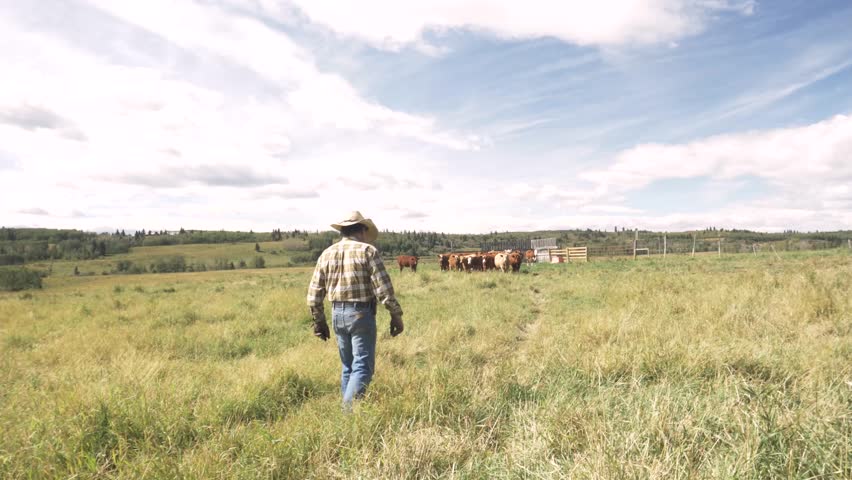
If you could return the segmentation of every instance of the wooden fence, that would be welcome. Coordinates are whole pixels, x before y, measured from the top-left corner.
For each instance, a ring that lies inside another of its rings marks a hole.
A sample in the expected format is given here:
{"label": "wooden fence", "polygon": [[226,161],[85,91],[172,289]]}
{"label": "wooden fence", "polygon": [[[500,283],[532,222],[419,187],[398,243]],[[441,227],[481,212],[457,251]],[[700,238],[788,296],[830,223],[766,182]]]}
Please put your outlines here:
{"label": "wooden fence", "polygon": [[549,254],[551,259],[555,257],[561,257],[565,260],[572,262],[582,261],[587,263],[588,259],[588,247],[570,247],[563,249],[550,249]]}
{"label": "wooden fence", "polygon": [[[536,249],[537,261],[544,263],[550,262],[552,257],[561,257],[567,262],[588,261],[593,257],[623,257],[679,255],[702,255],[711,254],[718,255],[738,253],[750,253],[755,255],[772,252],[813,250],[843,247],[852,250],[852,239],[834,241],[809,239],[803,240],[786,239],[753,243],[748,243],[737,239],[731,240],[721,237],[707,237],[691,239],[673,238],[661,235],[639,239],[635,244],[578,246],[573,247]],[[481,250],[474,250],[469,247],[453,251],[462,254],[477,253],[492,250],[504,250],[512,246],[516,248],[527,245],[528,240],[518,242],[498,242],[481,245]],[[418,256],[421,263],[437,263],[437,253]],[[384,261],[395,264],[396,256],[382,254]],[[531,240],[531,243],[552,241],[551,239]]]}

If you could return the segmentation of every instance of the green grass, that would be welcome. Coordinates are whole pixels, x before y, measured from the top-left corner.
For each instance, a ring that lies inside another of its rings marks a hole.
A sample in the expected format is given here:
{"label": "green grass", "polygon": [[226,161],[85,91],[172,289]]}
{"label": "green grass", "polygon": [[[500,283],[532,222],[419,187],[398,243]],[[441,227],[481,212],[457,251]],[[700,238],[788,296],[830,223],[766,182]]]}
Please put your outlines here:
{"label": "green grass", "polygon": [[418,274],[391,272],[405,313],[406,332],[393,340],[387,333],[388,313],[381,312],[376,378],[367,397],[349,417],[340,412],[337,346],[313,339],[304,299],[310,268],[100,277],[49,277],[43,290],[0,295],[0,478],[499,478],[852,478],[852,256],[842,251],[772,256],[675,257],[525,267],[518,275],[441,273],[434,264],[422,265]]}

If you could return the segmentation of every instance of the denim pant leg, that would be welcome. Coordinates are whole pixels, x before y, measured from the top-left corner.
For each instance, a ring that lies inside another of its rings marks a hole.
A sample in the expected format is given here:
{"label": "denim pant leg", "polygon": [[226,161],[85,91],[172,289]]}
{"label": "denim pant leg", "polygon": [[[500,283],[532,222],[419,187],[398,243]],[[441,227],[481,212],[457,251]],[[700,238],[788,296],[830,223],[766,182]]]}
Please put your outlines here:
{"label": "denim pant leg", "polygon": [[348,385],[342,400],[347,403],[364,395],[375,371],[375,349],[377,332],[374,312],[366,312],[364,317],[354,322],[351,331],[351,341],[353,357],[352,367]]}
{"label": "denim pant leg", "polygon": [[336,309],[334,323],[342,364],[341,386],[344,404],[350,404],[355,399],[364,395],[375,371],[375,349],[377,333],[375,317],[375,311],[368,307],[360,308],[347,307],[338,313]]}
{"label": "denim pant leg", "polygon": [[346,325],[344,308],[334,308],[332,315],[332,322],[335,335],[337,340],[340,358],[342,363],[341,382],[341,394],[345,395],[352,369],[353,358],[352,341]]}

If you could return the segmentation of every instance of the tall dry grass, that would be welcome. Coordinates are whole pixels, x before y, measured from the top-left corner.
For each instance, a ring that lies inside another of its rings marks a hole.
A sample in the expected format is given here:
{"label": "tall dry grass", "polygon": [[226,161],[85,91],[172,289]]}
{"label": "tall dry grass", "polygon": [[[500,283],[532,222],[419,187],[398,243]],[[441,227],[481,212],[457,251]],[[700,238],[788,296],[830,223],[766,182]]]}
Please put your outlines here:
{"label": "tall dry grass", "polygon": [[[349,417],[339,410],[337,347],[312,338],[303,299],[310,269],[51,279],[43,291],[0,295],[0,478],[346,478],[852,478],[852,256],[837,252],[772,256],[596,262],[584,265],[537,265],[518,275],[440,273],[431,266],[393,276],[407,320],[405,334],[393,339],[383,332],[378,344],[378,371],[367,397]],[[379,315],[381,332],[387,331],[387,313]]]}

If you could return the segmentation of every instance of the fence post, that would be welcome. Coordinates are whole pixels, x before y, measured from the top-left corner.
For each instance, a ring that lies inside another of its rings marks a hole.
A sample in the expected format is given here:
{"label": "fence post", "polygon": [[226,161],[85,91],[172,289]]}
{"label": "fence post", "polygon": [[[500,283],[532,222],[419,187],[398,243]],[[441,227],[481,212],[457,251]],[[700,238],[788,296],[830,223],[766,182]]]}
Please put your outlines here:
{"label": "fence post", "polygon": [[719,257],[721,257],[722,251],[722,237],[720,237],[718,243],[718,253]]}
{"label": "fence post", "polygon": [[633,243],[633,259],[636,260],[636,252],[638,240],[638,229],[636,229],[635,232],[635,237]]}
{"label": "fence post", "polygon": [[665,259],[667,252],[667,235],[668,234],[664,233],[663,238],[663,256]]}
{"label": "fence post", "polygon": [[696,234],[693,234],[693,239],[692,252],[692,256],[693,258],[695,254],[696,242]]}
{"label": "fence post", "polygon": [[781,260],[781,258],[780,256],[775,249],[774,245],[770,244],[772,250],[778,260]]}

